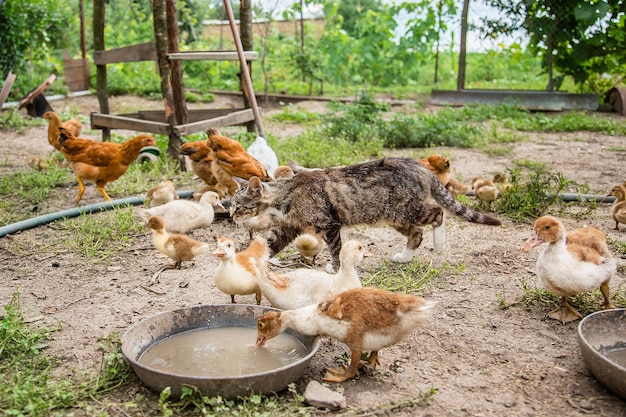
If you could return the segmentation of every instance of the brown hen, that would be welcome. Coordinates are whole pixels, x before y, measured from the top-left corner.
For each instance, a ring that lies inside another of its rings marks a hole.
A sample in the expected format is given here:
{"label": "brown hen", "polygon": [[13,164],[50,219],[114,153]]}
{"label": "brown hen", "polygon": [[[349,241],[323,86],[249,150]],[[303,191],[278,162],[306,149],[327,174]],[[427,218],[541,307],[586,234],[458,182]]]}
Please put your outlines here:
{"label": "brown hen", "polygon": [[78,138],[70,131],[63,127],[59,127],[59,142],[61,146],[60,150],[65,156],[77,178],[79,186],[79,192],[75,199],[75,204],[81,200],[85,191],[83,180],[95,182],[98,190],[107,201],[111,200],[104,189],[106,184],[116,180],[126,172],[129,166],[137,157],[143,147],[148,146],[156,146],[154,138],[146,134],[141,134],[122,143],[108,142],[98,142],[87,139]]}
{"label": "brown hen", "polygon": [[67,129],[75,136],[79,136],[82,129],[82,124],[78,118],[71,119],[64,122],[61,121],[58,115],[55,112],[49,111],[43,114],[43,118],[48,119],[48,141],[57,151],[61,151],[61,146],[58,140],[59,134],[59,127],[63,127]]}
{"label": "brown hen", "polygon": [[247,180],[253,176],[259,177],[263,181],[271,181],[272,179],[268,174],[264,166],[247,152],[241,144],[237,141],[221,135],[216,128],[207,128],[206,133],[208,137],[207,144],[214,151],[216,160],[220,167],[222,168],[232,176],[241,178]]}

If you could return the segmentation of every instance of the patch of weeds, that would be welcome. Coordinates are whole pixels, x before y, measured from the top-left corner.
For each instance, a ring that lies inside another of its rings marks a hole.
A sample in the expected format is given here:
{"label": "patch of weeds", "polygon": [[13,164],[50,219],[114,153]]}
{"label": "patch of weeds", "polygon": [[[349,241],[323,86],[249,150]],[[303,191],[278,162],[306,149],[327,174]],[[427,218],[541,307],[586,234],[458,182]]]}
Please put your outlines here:
{"label": "patch of weeds", "polygon": [[505,126],[513,130],[547,132],[563,132],[586,131],[600,132],[611,135],[626,135],[626,126],[620,122],[585,112],[570,112],[565,114],[553,115],[541,113],[536,113],[529,117],[525,118],[511,119],[505,122]]}
{"label": "patch of weeds", "polygon": [[43,202],[50,194],[54,188],[64,185],[72,181],[72,174],[68,169],[60,167],[51,163],[47,169],[40,171],[35,170],[31,171],[20,171],[5,175],[0,178],[0,196],[9,196],[16,195],[27,202],[35,204]]}
{"label": "patch of weeds", "polygon": [[0,118],[0,129],[10,129],[15,131],[19,133],[23,133],[27,128],[41,126],[43,123],[44,119],[30,117],[24,117],[18,112],[16,108],[11,108],[7,113]]}
{"label": "patch of weeds", "polygon": [[282,112],[273,114],[267,118],[272,121],[292,123],[296,124],[300,124],[315,123],[320,121],[321,117],[318,113],[315,113],[304,110],[298,109],[291,104],[287,104],[284,108]]}
{"label": "patch of weeds", "polygon": [[343,139],[355,143],[378,136],[384,125],[383,117],[383,113],[391,108],[388,104],[374,101],[369,93],[363,93],[355,103],[347,104],[340,102],[332,102],[328,104],[329,112],[323,116],[322,134],[333,139]]}
{"label": "patch of weeds", "polygon": [[210,397],[203,395],[193,386],[183,386],[181,398],[175,401],[170,401],[171,391],[169,387],[160,392],[158,407],[163,416],[172,416],[177,415],[184,411],[193,410],[201,411],[203,415],[236,416],[245,416],[256,417],[276,415],[296,415],[307,416],[317,409],[305,406],[303,396],[297,392],[296,385],[292,383],[288,387],[287,393],[283,395],[252,395],[245,397],[240,397],[236,400],[225,399],[220,396]]}
{"label": "patch of weeds", "polygon": [[435,268],[432,262],[425,263],[415,258],[411,263],[401,265],[384,261],[382,265],[372,274],[362,281],[364,286],[372,286],[391,291],[409,293],[422,293],[423,289],[431,285],[432,280],[436,277],[440,276],[444,271],[449,271],[453,268],[447,263],[441,268]]}
{"label": "patch of weeds", "polygon": [[[537,286],[536,283],[532,284],[525,279],[520,279],[520,284],[522,288],[523,292],[521,299],[522,304],[527,308],[539,306],[545,309],[545,314],[561,305],[561,298],[542,288]],[[593,313],[602,309],[604,299],[599,289],[594,290],[578,295],[570,297],[568,299],[569,304],[583,316]],[[612,291],[611,299],[616,307],[622,307],[626,306],[626,291],[622,289]]]}
{"label": "patch of weeds", "polygon": [[73,377],[54,378],[52,372],[57,359],[43,353],[52,332],[61,329],[39,329],[26,324],[19,307],[20,293],[15,292],[9,305],[4,306],[5,311],[0,328],[0,375],[4,383],[0,385],[0,408],[4,415],[26,415],[35,417],[52,415],[60,410],[80,407],[82,402],[94,398],[98,395],[122,384],[131,373],[129,365],[123,360],[118,339],[111,335],[101,347],[103,356],[101,370],[95,378],[86,377],[83,382],[79,382]]}
{"label": "patch of weeds", "polygon": [[137,194],[142,194],[162,180],[165,179],[173,179],[176,185],[176,179],[183,182],[190,179],[193,175],[193,172],[180,172],[178,169],[178,162],[162,150],[161,155],[156,161],[152,162],[147,161],[142,163],[134,162],[130,165],[126,173],[117,180],[111,183],[107,184],[106,189],[108,194],[113,198],[116,196],[126,197]]}
{"label": "patch of weeds", "polygon": [[607,237],[607,242],[612,252],[618,256],[622,256],[622,257],[626,256],[626,241],[615,239],[613,239],[609,237]]}
{"label": "patch of weeds", "polygon": [[307,167],[324,167],[338,165],[347,165],[378,157],[382,149],[382,141],[376,137],[372,138],[363,139],[353,142],[346,139],[336,138],[331,138],[324,136],[320,130],[318,129],[299,135],[296,137],[283,140],[277,143],[274,149],[278,156],[279,161],[290,159],[297,161],[301,165]]}
{"label": "patch of weeds", "polygon": [[[495,202],[495,207],[498,212],[514,220],[521,221],[526,221],[538,218],[550,211],[556,208],[564,212],[568,206],[561,196],[566,191],[580,194],[585,187],[567,179],[559,171],[548,171],[545,165],[529,161],[523,161],[517,163],[515,168],[507,170],[509,182],[503,193]],[[580,202],[576,203],[585,210],[577,212],[579,217],[590,214],[595,207],[595,203]]]}
{"label": "patch of weeds", "polygon": [[70,233],[65,242],[67,248],[97,262],[108,259],[113,254],[128,247],[132,242],[132,236],[142,233],[141,224],[133,217],[132,210],[125,208],[119,208],[103,213],[85,215],[65,221],[62,224]]}

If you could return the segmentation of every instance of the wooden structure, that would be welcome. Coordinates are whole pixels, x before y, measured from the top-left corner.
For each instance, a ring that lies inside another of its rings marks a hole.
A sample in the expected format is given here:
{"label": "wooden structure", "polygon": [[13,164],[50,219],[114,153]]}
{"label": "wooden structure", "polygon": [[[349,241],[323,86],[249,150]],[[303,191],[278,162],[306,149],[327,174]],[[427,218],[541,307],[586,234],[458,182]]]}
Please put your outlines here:
{"label": "wooden structure", "polygon": [[[152,133],[169,135],[168,154],[180,159],[181,136],[203,131],[209,127],[216,127],[249,124],[255,120],[260,133],[262,130],[251,85],[241,88],[246,98],[253,97],[253,108],[247,106],[240,109],[226,110],[203,109],[199,110],[188,110],[186,106],[181,60],[240,60],[243,73],[249,75],[250,61],[258,59],[258,53],[254,51],[225,51],[179,52],[178,20],[174,0],[153,0],[153,12],[155,40],[151,42],[109,50],[105,50],[104,39],[104,0],[94,0],[94,60],[97,72],[97,93],[101,112],[91,114],[91,128],[103,130],[103,141],[110,137],[110,129],[126,129]],[[114,63],[147,61],[158,61],[161,86],[165,109],[161,111],[141,111],[137,113],[114,115],[109,114],[106,72],[106,65]],[[245,30],[246,20],[241,16],[241,32]],[[235,25],[233,26],[233,36],[239,40]]]}

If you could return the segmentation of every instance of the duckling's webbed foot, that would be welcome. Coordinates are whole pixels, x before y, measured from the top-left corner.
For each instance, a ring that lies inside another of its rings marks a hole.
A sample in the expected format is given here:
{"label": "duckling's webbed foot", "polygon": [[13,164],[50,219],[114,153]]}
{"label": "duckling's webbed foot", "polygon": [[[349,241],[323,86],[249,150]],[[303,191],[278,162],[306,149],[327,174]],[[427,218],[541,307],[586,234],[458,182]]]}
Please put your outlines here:
{"label": "duckling's webbed foot", "polygon": [[562,325],[582,318],[582,315],[577,311],[567,302],[567,298],[563,296],[561,306],[558,308],[549,312],[546,317],[561,321]]}

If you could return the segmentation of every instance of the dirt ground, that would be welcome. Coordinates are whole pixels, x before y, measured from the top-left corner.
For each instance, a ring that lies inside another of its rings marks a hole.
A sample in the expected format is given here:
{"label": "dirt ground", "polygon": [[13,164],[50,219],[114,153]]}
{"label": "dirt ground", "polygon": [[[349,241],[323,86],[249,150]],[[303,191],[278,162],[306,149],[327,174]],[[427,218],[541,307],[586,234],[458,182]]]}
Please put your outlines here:
{"label": "dirt ground", "polygon": [[[626,416],[626,404],[597,382],[583,361],[577,339],[577,322],[564,325],[544,318],[547,309],[540,307],[525,308],[519,301],[523,293],[521,280],[539,285],[533,269],[540,250],[522,254],[518,249],[530,233],[531,224],[517,224],[505,218],[501,227],[473,225],[447,214],[445,254],[434,254],[429,231],[417,255],[425,262],[448,263],[452,266],[436,279],[423,296],[440,302],[430,324],[399,344],[381,351],[381,365],[373,374],[330,387],[345,394],[351,414],[373,414],[379,407],[402,401],[434,388],[437,392],[426,404],[396,411],[398,415],[440,416]],[[96,264],[61,247],[46,245],[63,237],[55,225],[46,225],[0,239],[0,305],[7,305],[16,289],[21,293],[21,307],[27,318],[40,317],[38,324],[53,327],[60,323],[61,330],[53,333],[48,352],[61,358],[60,371],[69,375],[76,369],[91,369],[98,361],[97,340],[114,332],[121,334],[131,325],[158,312],[194,305],[228,303],[230,298],[215,288],[211,277],[218,260],[208,253],[178,270],[164,271],[158,284],[145,289],[153,273],[169,261],[153,249],[148,232],[135,237],[133,246],[111,257],[110,262]],[[526,159],[546,163],[569,179],[588,185],[591,193],[604,194],[613,184],[626,180],[626,138],[582,132],[563,134],[534,134],[530,141],[514,144],[512,152],[502,157],[492,157],[475,150],[445,148],[409,151],[406,155],[423,155],[437,151],[450,156],[454,176],[467,182],[474,176],[490,176],[511,166],[513,160]],[[404,237],[385,227],[359,227],[344,230],[344,239],[355,238],[366,244],[371,255],[358,268],[363,279],[377,271],[383,261],[404,248]],[[2,173],[27,169],[26,157],[51,153],[46,138],[46,125],[20,134],[0,130],[0,144],[4,150]],[[347,350],[342,344],[326,339],[297,387],[302,391],[311,378],[320,381],[325,367],[330,366]],[[611,230],[610,204],[600,204],[592,217],[582,221],[564,217],[567,228],[589,225],[601,228],[614,240],[626,241],[626,226],[620,231]],[[247,234],[222,218],[209,227],[192,232],[194,237],[214,244],[217,237],[227,235],[246,243]],[[154,405],[158,396],[136,380],[114,395],[121,402],[131,401],[137,394],[145,394],[150,401],[137,415],[156,415]],[[37,208],[37,214],[72,208],[77,184],[70,184]],[[113,113],[161,107],[161,103],[116,96],[110,105]],[[76,107],[84,116],[98,109],[95,96],[51,102],[56,111]],[[619,258],[618,274],[612,279],[611,290],[626,291],[626,259]],[[300,127],[267,122],[264,129],[281,137],[295,133]],[[88,185],[83,205],[102,201],[93,185]],[[239,106],[235,98],[221,98],[211,105],[217,107]],[[296,106],[322,112],[325,103],[303,102]],[[201,188],[199,179],[177,184],[180,190]],[[317,259],[316,268],[323,268],[330,258],[326,251]],[[241,302],[254,303],[254,296],[238,297]],[[88,130],[84,136],[99,138],[99,132]],[[262,109],[265,115],[278,110],[276,106]],[[117,415],[116,409],[102,405],[110,415]],[[501,309],[502,297],[512,307]],[[396,372],[398,363],[404,372]]]}

